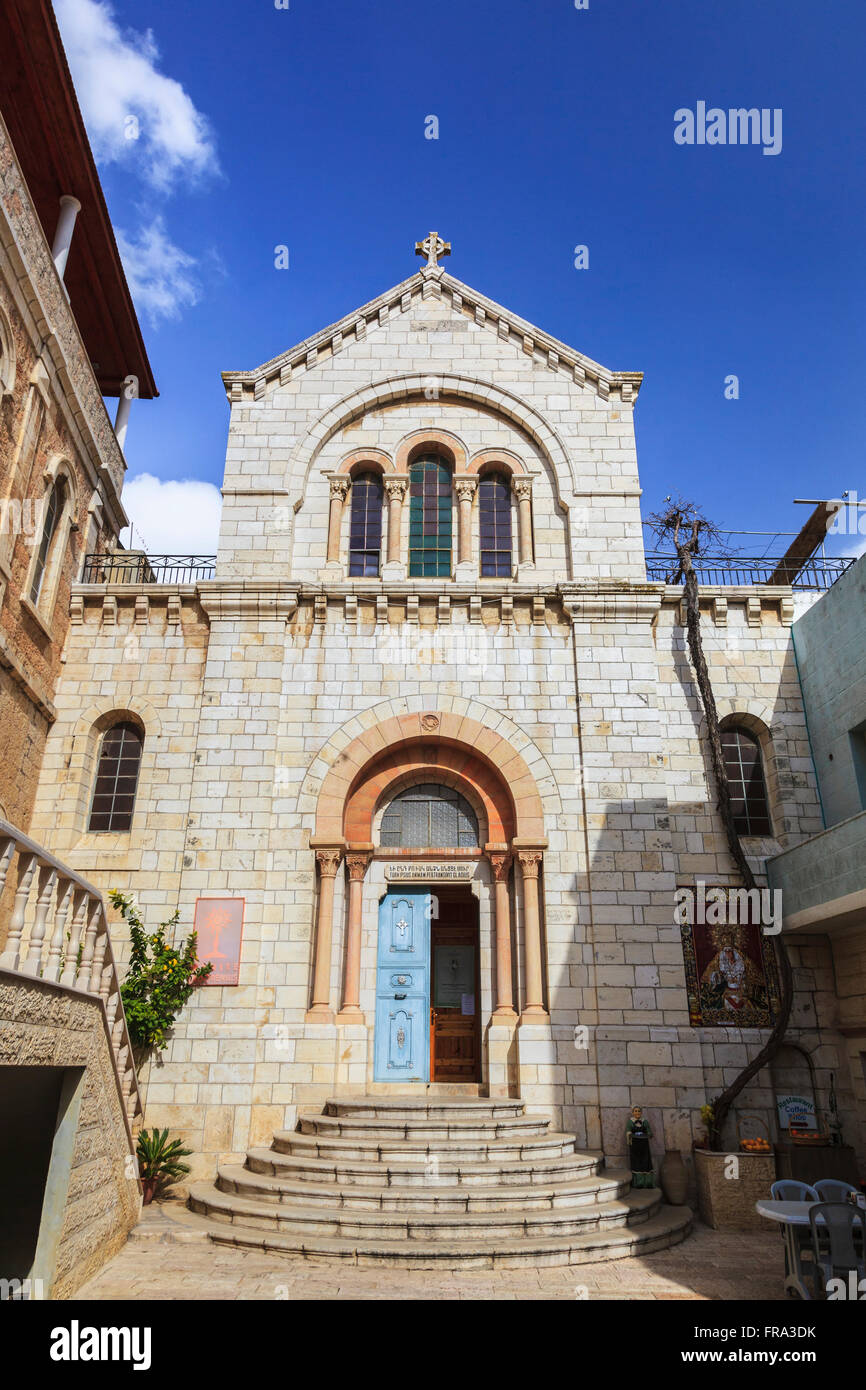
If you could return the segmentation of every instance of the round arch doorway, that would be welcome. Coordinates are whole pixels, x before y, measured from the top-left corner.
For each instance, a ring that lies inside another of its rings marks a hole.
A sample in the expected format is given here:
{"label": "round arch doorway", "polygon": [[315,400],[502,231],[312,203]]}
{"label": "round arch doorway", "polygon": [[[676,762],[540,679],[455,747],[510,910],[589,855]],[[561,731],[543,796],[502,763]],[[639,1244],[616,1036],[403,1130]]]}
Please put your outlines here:
{"label": "round arch doorway", "polygon": [[[377,946],[374,1078],[377,1082],[425,1082],[461,1084],[481,1083],[480,933],[479,903],[468,883],[411,883],[412,874],[437,873],[435,863],[413,868],[412,858],[391,867],[393,872],[405,872],[407,882],[390,883],[380,903]],[[483,806],[476,810],[455,786],[422,778],[391,794],[377,815],[380,852],[404,855],[474,855],[461,866],[467,874],[475,869],[482,843],[479,821],[484,824]],[[456,866],[446,860],[441,869],[443,877]]]}

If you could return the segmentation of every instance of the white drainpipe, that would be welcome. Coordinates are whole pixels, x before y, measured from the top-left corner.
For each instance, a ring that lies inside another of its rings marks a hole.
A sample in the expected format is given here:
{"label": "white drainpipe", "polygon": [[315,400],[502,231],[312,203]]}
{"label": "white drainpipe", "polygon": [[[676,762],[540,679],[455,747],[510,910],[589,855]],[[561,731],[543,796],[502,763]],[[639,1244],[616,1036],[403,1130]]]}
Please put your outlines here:
{"label": "white drainpipe", "polygon": [[138,378],[134,375],[127,375],[123,380],[114,426],[115,434],[122,453],[124,450],[132,399],[138,398]]}
{"label": "white drainpipe", "polygon": [[81,209],[81,204],[76,198],[70,195],[63,195],[60,200],[60,211],[52,251],[52,257],[59,276],[63,280],[74,228],[77,216]]}

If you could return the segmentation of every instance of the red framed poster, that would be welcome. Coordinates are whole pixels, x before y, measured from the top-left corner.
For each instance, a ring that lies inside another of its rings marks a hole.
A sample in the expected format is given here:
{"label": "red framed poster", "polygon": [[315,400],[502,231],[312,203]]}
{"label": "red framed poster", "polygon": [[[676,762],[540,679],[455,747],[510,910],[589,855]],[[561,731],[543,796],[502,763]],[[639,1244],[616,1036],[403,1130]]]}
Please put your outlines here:
{"label": "red framed poster", "polygon": [[195,905],[194,928],[197,935],[197,956],[199,964],[213,963],[211,974],[202,982],[204,986],[238,986],[245,898],[198,898]]}

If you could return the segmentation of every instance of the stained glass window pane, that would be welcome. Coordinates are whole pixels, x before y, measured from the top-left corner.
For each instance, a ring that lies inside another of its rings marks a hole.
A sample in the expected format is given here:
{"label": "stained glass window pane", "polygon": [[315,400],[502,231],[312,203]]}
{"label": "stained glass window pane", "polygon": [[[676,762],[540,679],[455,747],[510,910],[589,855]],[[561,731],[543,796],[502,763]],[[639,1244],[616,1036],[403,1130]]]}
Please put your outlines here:
{"label": "stained glass window pane", "polygon": [[425,848],[479,848],[479,831],[477,818],[469,803],[457,792],[449,787],[436,784],[420,784],[398,794],[389,805],[383,815],[380,828],[380,843],[382,847]]}
{"label": "stained glass window pane", "polygon": [[410,466],[410,519],[409,574],[413,576],[451,576],[452,525],[452,486],[450,469],[441,458],[432,457],[418,460]]}
{"label": "stained glass window pane", "polygon": [[510,577],[513,571],[511,504],[509,482],[503,475],[493,474],[482,478],[479,489],[479,518],[481,575],[487,577]]}
{"label": "stained glass window pane", "polygon": [[362,474],[354,479],[351,490],[350,534],[349,551],[349,573],[350,577],[377,576],[379,572],[382,532],[383,485],[380,476],[372,474]]}

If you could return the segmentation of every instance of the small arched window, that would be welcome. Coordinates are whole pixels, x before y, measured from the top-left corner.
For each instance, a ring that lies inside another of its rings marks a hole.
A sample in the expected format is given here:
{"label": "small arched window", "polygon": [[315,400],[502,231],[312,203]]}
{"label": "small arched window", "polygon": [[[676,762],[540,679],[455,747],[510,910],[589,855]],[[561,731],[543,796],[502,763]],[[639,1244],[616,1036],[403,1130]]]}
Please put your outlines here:
{"label": "small arched window", "polygon": [[30,600],[35,606],[39,602],[46,574],[49,568],[49,561],[66,499],[66,480],[62,477],[58,477],[52,486],[44,512],[41,538],[33,570],[30,593]]}
{"label": "small arched window", "polygon": [[380,828],[380,843],[382,847],[422,848],[479,848],[479,830],[477,817],[466,799],[450,787],[437,784],[419,784],[398,794],[390,803],[383,815]]}
{"label": "small arched window", "polygon": [[420,459],[411,464],[409,472],[410,512],[409,576],[450,577],[452,542],[452,482],[450,469],[442,458],[434,456]]}
{"label": "small arched window", "polygon": [[102,737],[88,827],[89,831],[103,831],[126,832],[131,826],[143,745],[141,733],[135,725],[129,722],[119,722],[106,730]]}
{"label": "small arched window", "polygon": [[349,558],[349,576],[378,576],[380,567],[382,526],[383,487],[381,477],[372,473],[362,473],[353,480],[351,491]]}
{"label": "small arched window", "polygon": [[511,577],[513,570],[511,500],[508,478],[500,474],[485,475],[481,480],[479,489],[480,541],[480,572],[482,577]]}
{"label": "small arched window", "polygon": [[722,748],[731,795],[731,805],[736,832],[740,835],[750,836],[770,835],[772,831],[760,747],[754,735],[739,727],[728,727],[721,731]]}

